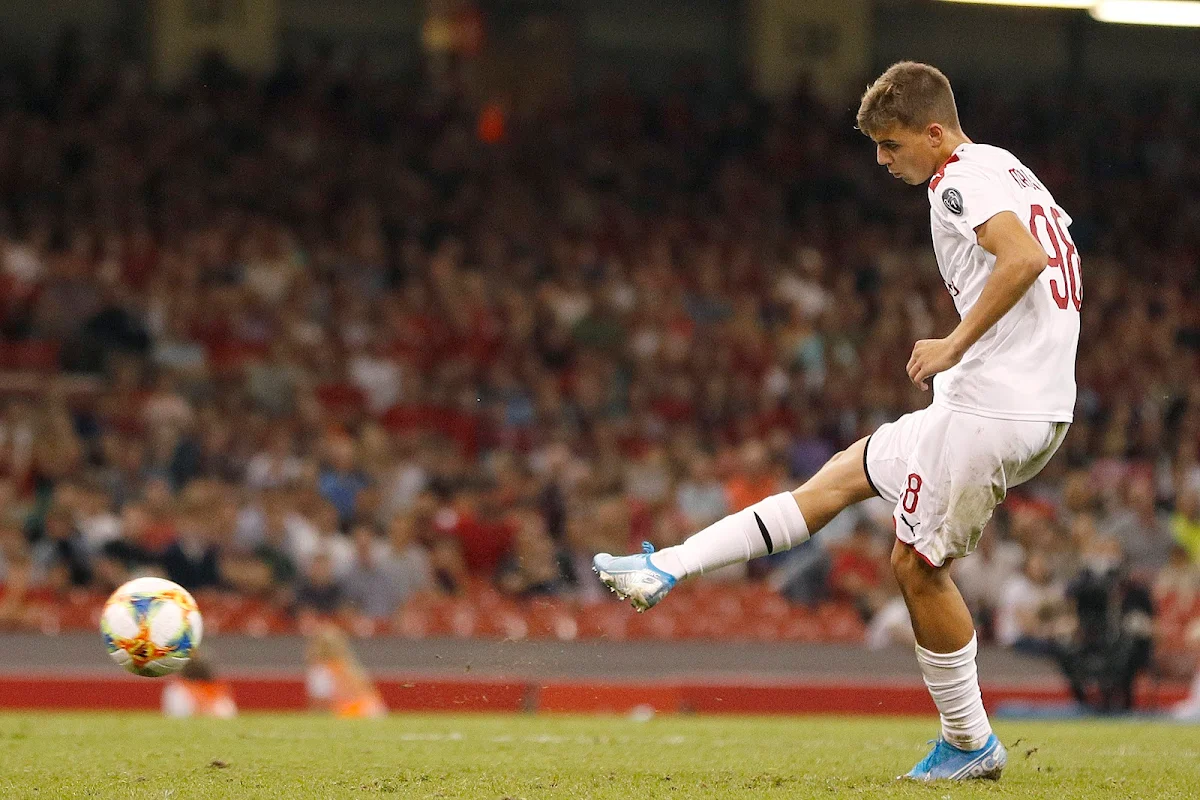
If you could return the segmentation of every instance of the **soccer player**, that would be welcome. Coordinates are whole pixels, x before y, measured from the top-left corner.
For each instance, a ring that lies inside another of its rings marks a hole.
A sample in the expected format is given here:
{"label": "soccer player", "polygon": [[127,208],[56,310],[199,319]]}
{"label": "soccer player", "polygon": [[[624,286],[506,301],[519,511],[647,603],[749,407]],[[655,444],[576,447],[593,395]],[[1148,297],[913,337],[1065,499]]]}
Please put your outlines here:
{"label": "soccer player", "polygon": [[387,707],[372,680],[354,653],[344,633],[334,625],[326,624],[317,628],[309,640],[306,655],[307,666],[306,688],[311,707],[328,712],[338,718],[380,718],[387,715]]}
{"label": "soccer player", "polygon": [[237,716],[237,706],[229,684],[217,679],[213,666],[198,652],[193,654],[176,678],[169,679],[163,690],[161,706],[164,717],[173,718],[212,717],[222,719],[230,719]]}
{"label": "soccer player", "polygon": [[998,778],[1008,756],[992,730],[982,703],[976,668],[976,638],[970,613],[949,574],[950,560],[970,555],[994,509],[1009,489],[1036,476],[1061,445],[1072,418],[1076,392],[1074,375],[1081,297],[1079,257],[1067,230],[1071,220],[1029,168],[1004,149],[972,142],[961,129],[950,83],[942,72],[923,63],[903,62],[893,65],[865,91],[857,116],[857,127],[875,142],[877,162],[908,185],[928,184],[933,244],[941,275],[962,320],[946,338],[916,341],[906,368],[911,381],[923,390],[934,387],[931,405],[883,426],[833,457],[815,476],[794,491],[771,496],[711,525],[675,547],[628,556],[596,555],[593,566],[603,582],[642,612],[660,602],[679,580],[800,545],[849,505],[879,495],[892,504],[896,538],[890,560],[910,614],[922,674],[941,716],[941,733],[930,753],[903,777],[920,780]]}

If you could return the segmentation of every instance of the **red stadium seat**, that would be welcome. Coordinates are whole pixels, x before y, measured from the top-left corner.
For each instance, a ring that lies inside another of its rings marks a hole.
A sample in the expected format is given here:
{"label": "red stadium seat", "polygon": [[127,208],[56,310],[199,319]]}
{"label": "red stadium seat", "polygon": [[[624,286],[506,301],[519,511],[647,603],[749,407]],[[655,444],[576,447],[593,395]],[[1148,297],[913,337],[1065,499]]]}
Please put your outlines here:
{"label": "red stadium seat", "polygon": [[394,617],[391,623],[390,629],[393,634],[413,639],[422,638],[431,634],[434,626],[430,609],[422,604],[409,603],[402,608],[399,614]]}
{"label": "red stadium seat", "polygon": [[865,633],[865,628],[859,615],[852,607],[842,604],[831,604],[821,606],[818,610],[818,616],[823,629],[823,641],[845,643],[861,642]]}
{"label": "red stadium seat", "polygon": [[40,372],[51,372],[59,368],[61,346],[57,341],[26,340],[24,341],[7,341],[0,345],[0,369],[15,370],[24,370]]}
{"label": "red stadium seat", "polygon": [[536,600],[528,605],[525,615],[528,627],[529,638],[554,639],[568,642],[579,637],[579,625],[573,609],[561,603]]}
{"label": "red stadium seat", "polygon": [[780,640],[796,642],[817,642],[822,640],[824,633],[821,623],[804,608],[795,608],[781,627],[779,634]]}
{"label": "red stadium seat", "polygon": [[632,613],[629,608],[616,603],[606,601],[581,607],[576,616],[579,638],[606,639],[614,641],[624,641],[627,637],[627,632]]}

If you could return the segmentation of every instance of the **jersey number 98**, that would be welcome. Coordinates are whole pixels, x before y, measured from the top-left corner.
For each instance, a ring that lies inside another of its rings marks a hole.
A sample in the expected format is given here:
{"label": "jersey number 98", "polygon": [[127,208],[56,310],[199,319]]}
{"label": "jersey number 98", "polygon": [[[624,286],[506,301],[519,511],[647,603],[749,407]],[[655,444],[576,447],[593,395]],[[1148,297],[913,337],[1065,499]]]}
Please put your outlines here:
{"label": "jersey number 98", "polygon": [[[1029,224],[1031,234],[1042,244],[1048,255],[1048,266],[1061,270],[1061,284],[1052,277],[1050,283],[1052,297],[1060,309],[1066,310],[1072,306],[1077,311],[1081,310],[1082,290],[1079,258],[1074,244],[1062,223],[1062,213],[1058,208],[1051,206],[1048,214],[1042,206],[1035,204],[1031,209]],[[1038,226],[1039,217],[1044,224]]]}

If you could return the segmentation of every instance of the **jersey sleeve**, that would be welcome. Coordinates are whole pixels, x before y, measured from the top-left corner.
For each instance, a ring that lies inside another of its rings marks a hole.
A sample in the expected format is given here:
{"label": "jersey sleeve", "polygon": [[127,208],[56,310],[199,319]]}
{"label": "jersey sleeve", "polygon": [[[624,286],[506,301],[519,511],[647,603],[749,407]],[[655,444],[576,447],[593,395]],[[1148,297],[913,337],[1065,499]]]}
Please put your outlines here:
{"label": "jersey sleeve", "polygon": [[1006,211],[1012,211],[1021,219],[1023,212],[1017,196],[1006,177],[990,173],[974,165],[964,164],[946,172],[944,177],[931,192],[930,202],[935,215],[942,221],[972,242],[977,241],[975,228],[997,214]]}

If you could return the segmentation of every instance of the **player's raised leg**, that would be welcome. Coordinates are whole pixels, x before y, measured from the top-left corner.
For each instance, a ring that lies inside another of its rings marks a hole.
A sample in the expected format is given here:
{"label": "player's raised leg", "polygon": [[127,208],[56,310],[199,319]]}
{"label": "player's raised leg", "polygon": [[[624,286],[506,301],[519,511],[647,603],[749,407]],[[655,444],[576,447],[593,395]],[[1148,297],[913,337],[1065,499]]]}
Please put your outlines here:
{"label": "player's raised leg", "polygon": [[867,439],[863,438],[829,460],[817,474],[796,490],[774,495],[726,517],[695,534],[679,545],[656,552],[647,544],[643,554],[615,557],[606,553],[597,554],[592,566],[605,584],[641,612],[659,603],[679,580],[766,555],[790,549],[804,542],[848,506],[877,495],[865,472],[864,457]]}

